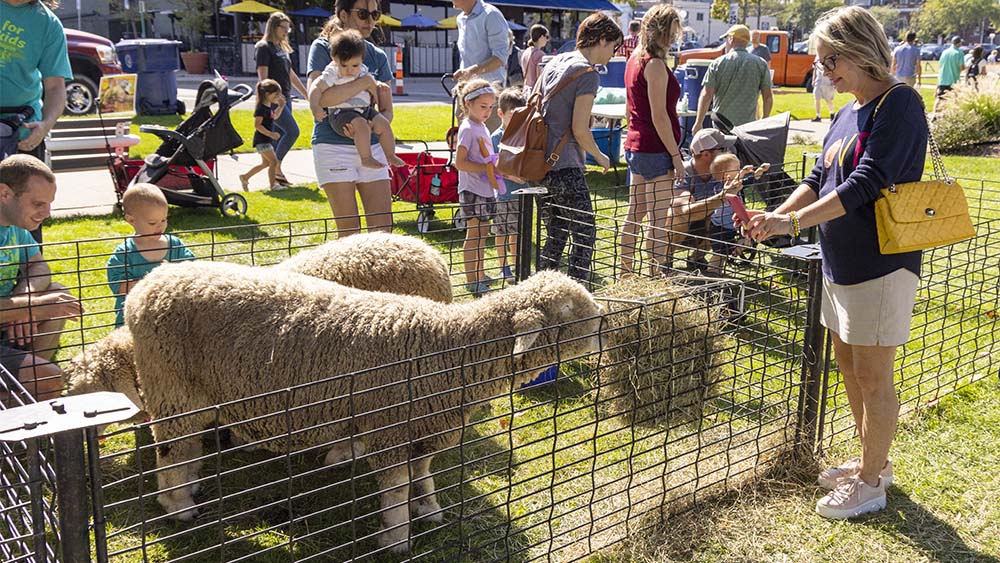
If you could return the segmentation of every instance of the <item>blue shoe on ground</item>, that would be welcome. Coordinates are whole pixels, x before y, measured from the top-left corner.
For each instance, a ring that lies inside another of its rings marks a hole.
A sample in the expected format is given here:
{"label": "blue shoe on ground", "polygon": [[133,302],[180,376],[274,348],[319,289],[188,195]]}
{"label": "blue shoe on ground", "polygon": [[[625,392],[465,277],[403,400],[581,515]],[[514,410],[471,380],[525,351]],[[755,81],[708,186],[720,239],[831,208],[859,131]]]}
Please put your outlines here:
{"label": "blue shoe on ground", "polygon": [[501,273],[502,277],[506,280],[513,280],[515,277],[511,270],[509,266],[502,266]]}

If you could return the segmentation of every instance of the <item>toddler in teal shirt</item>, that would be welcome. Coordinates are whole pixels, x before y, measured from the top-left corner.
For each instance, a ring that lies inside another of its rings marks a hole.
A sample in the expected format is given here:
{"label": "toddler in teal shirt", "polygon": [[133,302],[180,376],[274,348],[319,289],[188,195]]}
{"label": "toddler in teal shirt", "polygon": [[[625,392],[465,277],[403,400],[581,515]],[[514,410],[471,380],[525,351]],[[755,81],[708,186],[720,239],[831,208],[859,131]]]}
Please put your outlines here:
{"label": "toddler in teal shirt", "polygon": [[135,233],[116,248],[107,265],[107,278],[112,292],[115,296],[116,327],[124,325],[124,305],[125,297],[134,285],[162,262],[171,262],[195,259],[194,254],[175,236],[166,234],[168,206],[166,199],[158,187],[147,183],[138,183],[127,190],[122,199],[125,219],[134,229]]}

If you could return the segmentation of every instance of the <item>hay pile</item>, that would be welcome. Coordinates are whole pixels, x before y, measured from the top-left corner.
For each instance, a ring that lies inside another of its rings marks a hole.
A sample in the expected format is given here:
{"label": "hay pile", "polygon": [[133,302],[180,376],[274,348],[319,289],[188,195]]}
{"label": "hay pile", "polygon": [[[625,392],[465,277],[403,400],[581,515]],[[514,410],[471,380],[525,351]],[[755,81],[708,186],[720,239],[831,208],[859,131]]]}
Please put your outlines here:
{"label": "hay pile", "polygon": [[697,291],[664,278],[635,278],[622,279],[595,294],[606,310],[604,353],[600,354],[593,375],[594,392],[601,404],[610,410],[610,414],[634,416],[635,424],[657,424],[688,421],[701,417],[705,400],[713,395],[713,388],[722,374],[719,355],[728,338],[721,333],[717,307],[706,303]]}

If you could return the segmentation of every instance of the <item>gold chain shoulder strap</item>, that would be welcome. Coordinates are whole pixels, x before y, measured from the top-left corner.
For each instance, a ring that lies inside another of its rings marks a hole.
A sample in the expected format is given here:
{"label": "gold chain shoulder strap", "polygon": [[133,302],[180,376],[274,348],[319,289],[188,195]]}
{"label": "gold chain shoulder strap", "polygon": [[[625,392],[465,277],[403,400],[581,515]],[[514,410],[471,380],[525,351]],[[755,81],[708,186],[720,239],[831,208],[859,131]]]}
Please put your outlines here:
{"label": "gold chain shoulder strap", "polygon": [[[928,123],[928,139],[934,172],[935,179],[942,181],[949,185],[953,182],[952,178],[948,176],[936,141]],[[875,116],[890,92],[895,89],[901,87],[908,89],[916,96],[926,117],[926,107],[920,93],[913,88],[903,83],[897,83],[891,87],[884,93],[873,111],[872,119],[872,123],[874,123]]]}

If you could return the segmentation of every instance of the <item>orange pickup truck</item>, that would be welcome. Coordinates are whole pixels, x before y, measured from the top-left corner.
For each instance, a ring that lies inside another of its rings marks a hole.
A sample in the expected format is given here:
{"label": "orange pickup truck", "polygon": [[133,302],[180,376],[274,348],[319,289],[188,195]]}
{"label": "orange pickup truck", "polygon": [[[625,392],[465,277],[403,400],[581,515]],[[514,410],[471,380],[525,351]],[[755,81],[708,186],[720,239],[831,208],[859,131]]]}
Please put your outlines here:
{"label": "orange pickup truck", "polygon": [[[808,92],[812,92],[812,75],[814,59],[814,55],[808,53],[805,48],[795,49],[786,31],[762,30],[760,34],[760,41],[769,48],[771,55],[770,67],[773,73],[773,84],[777,86],[805,86]],[[715,48],[697,49],[681,51],[678,57],[678,64],[683,64],[692,59],[710,60],[724,55],[724,45]]]}

